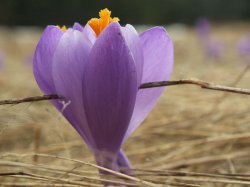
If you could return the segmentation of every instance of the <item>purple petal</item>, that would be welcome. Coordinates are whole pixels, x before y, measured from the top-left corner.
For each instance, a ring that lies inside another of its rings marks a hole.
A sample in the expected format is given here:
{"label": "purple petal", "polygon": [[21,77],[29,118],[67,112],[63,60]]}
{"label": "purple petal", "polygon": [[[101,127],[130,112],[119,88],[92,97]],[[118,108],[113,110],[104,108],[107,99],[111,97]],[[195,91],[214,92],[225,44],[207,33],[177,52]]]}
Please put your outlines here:
{"label": "purple petal", "polygon": [[[142,81],[142,83],[169,80],[173,67],[173,45],[171,40],[163,27],[155,27],[144,32],[140,36],[141,42],[143,47],[144,59]],[[124,141],[129,137],[129,136],[142,122],[153,108],[164,89],[165,88],[154,88],[150,89],[144,89],[139,90],[137,95],[136,102],[133,115],[128,129]]]}
{"label": "purple petal", "polygon": [[88,25],[90,24],[86,24],[83,31],[87,37],[88,39],[92,44],[93,45],[95,43],[96,39],[96,35],[92,28]]}
{"label": "purple petal", "polygon": [[86,120],[85,113],[83,105],[82,90],[82,86],[83,72],[86,64],[88,60],[91,45],[83,33],[82,33],[77,30],[69,29],[65,33],[62,37],[55,52],[53,63],[53,79],[55,84],[56,90],[58,95],[65,97],[68,104],[64,109],[61,109],[64,115],[70,122],[78,132],[90,146],[94,142],[88,128],[88,124]]}
{"label": "purple petal", "polygon": [[86,64],[83,82],[84,86],[83,93],[84,105],[89,126],[97,145],[96,149],[116,153],[120,150],[121,143],[125,134],[132,115],[138,88],[137,85],[137,74],[134,60],[123,36],[120,29],[120,25],[117,23],[111,23],[99,36],[91,50],[89,62]]}
{"label": "purple petal", "polygon": [[125,154],[121,149],[118,154],[117,161],[117,163],[120,169],[120,172],[124,173],[128,175],[131,175],[132,174],[130,170],[129,170],[131,167],[130,161],[129,160]]}
{"label": "purple petal", "polygon": [[84,30],[83,26],[76,22],[75,24],[74,22],[73,29],[76,30],[77,30],[81,32]]}
{"label": "purple petal", "polygon": [[238,44],[238,48],[240,55],[244,56],[248,56],[246,55],[250,54],[250,32],[249,34],[241,38]]}
{"label": "purple petal", "polygon": [[[128,159],[122,150],[121,150],[117,153],[112,153],[104,151],[96,151],[94,156],[98,165],[103,167],[111,169],[128,175],[132,174],[130,169],[131,167],[130,163]],[[105,174],[109,174],[106,172],[102,172],[100,169],[100,173]]]}
{"label": "purple petal", "polygon": [[222,43],[221,43],[218,41],[213,40],[209,40],[205,45],[206,49],[205,47],[206,53],[208,56],[209,57],[217,59],[221,57],[223,47]]}
{"label": "purple petal", "polygon": [[[119,154],[109,153],[104,151],[100,151],[95,153],[95,158],[98,165],[107,168],[112,169],[112,170],[120,172],[125,174],[130,175],[132,174],[132,171],[130,170],[131,166],[129,161],[125,154],[121,149],[118,153]],[[102,172],[104,171],[100,170],[100,173],[105,174],[109,174],[106,172]]]}
{"label": "purple petal", "polygon": [[130,50],[132,54],[137,68],[138,86],[138,88],[140,84],[142,79],[143,63],[143,53],[140,39],[137,32],[133,26],[128,24],[124,27],[121,27],[121,30],[123,35]]}
{"label": "purple petal", "polygon": [[63,34],[63,33],[58,27],[54,26],[48,26],[43,33],[39,42],[36,48],[36,49],[33,60],[33,72],[35,76],[35,78],[41,90],[46,94],[54,94],[56,93],[54,84],[52,76],[52,62],[54,53],[59,41]]}
{"label": "purple petal", "polygon": [[[95,151],[94,154],[95,159],[97,164],[98,165],[105,168],[111,169],[111,170],[119,172],[120,170],[119,165],[117,163],[117,154],[112,152],[102,151]],[[109,174],[108,172],[101,170],[98,171],[102,174]]]}
{"label": "purple petal", "polygon": [[196,24],[196,27],[197,33],[201,40],[205,40],[209,38],[211,30],[211,26],[208,20],[204,18],[200,19],[199,19]]}

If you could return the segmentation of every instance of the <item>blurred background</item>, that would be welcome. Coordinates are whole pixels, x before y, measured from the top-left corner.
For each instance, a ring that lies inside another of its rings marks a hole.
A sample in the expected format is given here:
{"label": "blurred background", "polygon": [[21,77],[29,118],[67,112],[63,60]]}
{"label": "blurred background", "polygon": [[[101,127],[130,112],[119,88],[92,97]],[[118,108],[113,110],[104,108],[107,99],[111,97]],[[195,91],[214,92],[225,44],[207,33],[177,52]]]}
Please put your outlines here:
{"label": "blurred background", "polygon": [[[40,95],[42,94],[34,79],[32,71],[32,61],[35,48],[44,29],[48,25],[65,25],[70,27],[76,22],[85,25],[90,18],[98,17],[98,12],[104,8],[108,8],[112,11],[112,15],[120,18],[122,26],[127,23],[133,24],[139,33],[155,25],[161,25],[166,28],[174,44],[175,56],[174,70],[171,79],[175,80],[194,77],[203,80],[220,84],[245,88],[250,88],[250,0],[100,0],[0,0],[0,100]],[[249,178],[250,168],[250,107],[249,96],[205,90],[198,87],[181,85],[168,87],[153,110],[142,124],[129,139],[123,147],[134,168],[138,169],[135,176],[158,183],[180,182],[179,186],[189,183],[188,186],[227,187],[250,186]],[[93,157],[80,137],[73,128],[55,108],[48,101],[43,102],[27,103],[8,106],[0,105],[0,172],[17,172],[21,171],[39,174],[40,178],[45,177],[59,177],[57,172],[61,171],[60,177],[79,182],[83,178],[73,177],[69,173],[89,171],[82,174],[96,178],[97,170],[78,163],[60,159],[54,157],[36,156],[32,153],[52,155],[94,163]],[[20,177],[0,176],[0,186],[49,186],[36,177],[36,180]],[[199,174],[202,178],[195,175],[172,174],[156,173],[171,170],[186,172],[194,172],[227,175],[222,181],[214,180],[215,176]],[[57,178],[58,186],[65,186]],[[155,173],[147,173],[146,170],[154,170]],[[239,179],[245,180],[240,185]],[[235,180],[232,184],[229,180]],[[240,173],[249,175],[239,175]]]}
{"label": "blurred background", "polygon": [[0,25],[4,25],[13,26],[17,25],[44,26],[50,24],[60,24],[71,25],[73,22],[77,21],[83,24],[92,17],[101,9],[106,7],[113,11],[113,15],[119,15],[122,23],[141,24],[157,24],[182,23],[193,24],[199,17],[205,17],[214,21],[248,21],[250,18],[250,0],[190,0],[186,1],[182,0],[142,0],[144,1],[136,0],[102,0],[104,1],[96,0],[46,0],[41,1],[39,0],[0,0],[0,10],[1,14],[0,19]]}

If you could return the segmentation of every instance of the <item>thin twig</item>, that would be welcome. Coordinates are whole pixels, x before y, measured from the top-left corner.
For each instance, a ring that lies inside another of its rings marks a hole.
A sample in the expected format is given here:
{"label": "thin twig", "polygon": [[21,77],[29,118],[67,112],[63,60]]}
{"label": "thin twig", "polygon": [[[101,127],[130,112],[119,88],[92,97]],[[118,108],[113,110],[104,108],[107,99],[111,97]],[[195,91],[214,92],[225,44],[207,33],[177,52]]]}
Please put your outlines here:
{"label": "thin twig", "polygon": [[[242,88],[232,87],[220,85],[204,81],[197,79],[180,79],[182,80],[172,81],[166,81],[154,82],[144,83],[140,85],[139,89],[144,89],[151,88],[168,86],[179,85],[190,84],[199,86],[204,89],[208,89],[213,90],[228,92],[240,94],[250,95],[250,89],[246,89]],[[44,95],[42,96],[35,96],[18,99],[12,99],[4,100],[0,100],[0,105],[17,104],[28,102],[34,102],[48,100],[61,99],[63,100],[64,98],[57,95]]]}
{"label": "thin twig", "polygon": [[[214,113],[214,112],[223,102],[229,95],[228,96],[228,92],[224,92],[221,96],[216,99],[216,102],[214,102],[214,105],[206,115],[206,116],[210,114]],[[249,63],[245,69],[244,67],[244,69],[236,78],[236,79],[229,85],[233,87],[237,86],[237,85],[247,73],[250,69],[250,65]]]}
{"label": "thin twig", "polygon": [[218,155],[206,156],[197,158],[193,158],[188,160],[189,159],[179,161],[170,163],[168,164],[161,164],[163,165],[157,168],[161,169],[175,169],[184,168],[191,165],[192,166],[201,164],[210,163],[221,161],[229,159],[233,159],[243,157],[249,157],[250,153],[249,151],[241,151],[243,152],[236,151],[238,152],[229,153]]}
{"label": "thin twig", "polygon": [[36,156],[43,157],[53,158],[65,160],[72,162],[78,163],[83,165],[93,167],[91,168],[96,168],[96,169],[104,171],[114,176],[118,177],[134,182],[140,186],[157,187],[161,187],[161,185],[151,183],[147,181],[131,176],[118,172],[111,170],[107,168],[102,167],[91,163],[78,160],[74,159],[66,158],[54,155],[50,155],[37,153],[33,153],[29,154],[19,154],[20,157],[31,156],[38,155]]}
{"label": "thin twig", "polygon": [[[33,180],[37,180],[51,182],[59,182],[65,184],[71,184],[81,186],[90,186],[91,183],[87,181],[75,181],[68,179],[60,179],[48,176],[35,174],[26,172],[12,172],[8,173],[1,173],[0,176],[7,176],[11,177],[24,178]],[[92,186],[94,186],[93,184]],[[95,186],[97,186],[96,184]]]}
{"label": "thin twig", "polygon": [[250,95],[250,89],[239,88],[226,86],[216,84],[200,80],[196,79],[180,79],[182,80],[172,81],[167,81],[155,82],[145,83],[140,86],[140,89],[150,88],[157,87],[168,86],[177,85],[190,84],[200,86],[201,88],[213,90],[228,92]]}
{"label": "thin twig", "polygon": [[16,99],[2,100],[0,101],[0,105],[16,104],[24,103],[29,102],[34,102],[48,100],[59,99],[63,99],[57,95],[44,95],[42,96],[36,96],[28,97],[20,99]]}

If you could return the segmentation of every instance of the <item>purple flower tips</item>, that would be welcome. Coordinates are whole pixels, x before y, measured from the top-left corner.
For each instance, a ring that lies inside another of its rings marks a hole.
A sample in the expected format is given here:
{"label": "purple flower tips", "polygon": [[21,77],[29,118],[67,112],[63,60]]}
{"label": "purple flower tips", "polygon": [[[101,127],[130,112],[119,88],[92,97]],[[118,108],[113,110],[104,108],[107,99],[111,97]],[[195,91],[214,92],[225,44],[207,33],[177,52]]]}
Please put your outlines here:
{"label": "purple flower tips", "polygon": [[240,55],[247,60],[250,54],[250,33],[246,34],[248,35],[242,37],[238,43],[238,47],[237,45]]}
{"label": "purple flower tips", "polygon": [[223,48],[223,44],[219,41],[212,38],[211,33],[211,26],[208,20],[203,18],[198,20],[196,26],[197,34],[203,48],[208,58],[219,59],[221,56]]}
{"label": "purple flower tips", "polygon": [[140,90],[138,89],[140,84],[146,82],[169,80],[173,65],[173,46],[171,40],[163,27],[155,27],[148,30],[139,35],[132,25],[127,25],[123,27],[118,23],[119,19],[110,17],[111,12],[105,9],[100,12],[100,19],[95,18],[90,20],[85,27],[75,23],[73,28],[60,28],[56,26],[48,26],[43,33],[38,44],[34,55],[33,68],[34,75],[41,90],[46,94],[56,94],[65,97],[69,103],[65,109],[60,101],[54,99],[53,103],[56,107],[72,125],[84,140],[95,157],[97,164],[104,167],[117,171],[127,173],[131,173],[127,170],[122,171],[122,168],[130,168],[130,164],[127,158],[121,149],[122,145],[131,134],[146,117],[152,109],[159,97],[163,93],[163,88],[159,88]]}

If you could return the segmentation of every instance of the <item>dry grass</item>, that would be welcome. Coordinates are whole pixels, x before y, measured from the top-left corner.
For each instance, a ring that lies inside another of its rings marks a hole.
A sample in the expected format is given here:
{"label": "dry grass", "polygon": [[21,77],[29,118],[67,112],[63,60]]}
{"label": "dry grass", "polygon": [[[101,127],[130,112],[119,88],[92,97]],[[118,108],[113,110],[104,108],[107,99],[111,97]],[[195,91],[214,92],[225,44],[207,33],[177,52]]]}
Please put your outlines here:
{"label": "dry grass", "polygon": [[[63,117],[47,102],[28,103],[11,106],[0,106],[0,186],[102,186],[100,182],[116,181],[117,184],[123,184],[129,186],[148,186],[227,187],[250,186],[250,118],[248,114],[250,110],[249,96],[233,94],[227,94],[215,91],[203,90],[193,86],[176,86],[168,87],[158,104],[145,121],[124,146],[125,151],[133,164],[135,173],[133,177],[125,176],[115,173],[105,176],[99,177],[93,158],[79,136]],[[224,53],[221,59],[216,62],[205,57],[192,28],[187,28],[181,31],[176,28],[169,28],[170,34],[173,38],[175,43],[175,68],[172,78],[173,80],[194,77],[208,81],[226,85],[232,84],[244,70],[244,66],[235,46],[241,36],[245,34],[250,25],[240,24],[228,24],[215,27],[214,35],[225,43]],[[1,28],[0,33],[0,49],[4,50],[6,62],[5,69],[0,73],[1,99],[16,98],[41,94],[33,78],[30,66],[25,61],[32,52],[41,32],[34,29],[30,30],[24,29],[12,30]],[[250,71],[241,80],[237,86],[249,88]]]}

